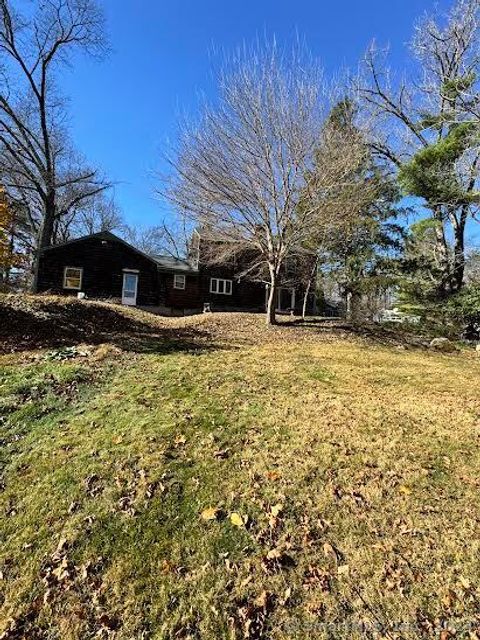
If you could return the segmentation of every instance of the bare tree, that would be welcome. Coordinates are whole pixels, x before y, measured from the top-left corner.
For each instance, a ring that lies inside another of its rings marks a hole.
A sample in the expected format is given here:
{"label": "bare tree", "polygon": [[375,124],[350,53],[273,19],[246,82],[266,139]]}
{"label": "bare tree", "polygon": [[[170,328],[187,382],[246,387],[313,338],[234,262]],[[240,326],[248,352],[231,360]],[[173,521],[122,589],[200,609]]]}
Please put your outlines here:
{"label": "bare tree", "polygon": [[191,232],[183,220],[179,220],[180,224],[175,224],[164,222],[160,225],[146,226],[140,226],[124,225],[122,229],[122,234],[128,242],[148,255],[165,255],[176,258],[182,259],[186,259],[188,255]]}
{"label": "bare tree", "polygon": [[61,219],[79,209],[80,205],[107,188],[106,182],[73,151],[66,125],[66,109],[56,85],[56,73],[60,67],[70,63],[72,55],[79,49],[95,55],[103,51],[103,16],[95,0],[41,0],[28,16],[19,14],[11,0],[0,0],[0,180],[10,197],[28,216],[30,225],[36,236],[36,265],[40,250],[53,242],[56,227]]}
{"label": "bare tree", "polygon": [[[396,80],[384,62],[384,53],[374,45],[368,51],[365,62],[366,74],[359,82],[359,96],[376,129],[370,145],[376,154],[385,160],[400,177],[407,193],[423,198],[435,222],[435,259],[440,276],[439,293],[444,295],[458,290],[463,284],[465,257],[465,234],[468,220],[476,217],[479,197],[480,146],[478,142],[478,132],[480,124],[480,84],[478,74],[480,59],[480,0],[458,0],[446,16],[426,16],[417,24],[411,48],[415,63],[405,77]],[[453,248],[448,240],[453,235]]]}
{"label": "bare tree", "polygon": [[275,295],[287,257],[304,252],[305,243],[326,200],[350,174],[352,160],[356,161],[356,147],[343,137],[337,136],[336,145],[330,144],[330,161],[319,165],[314,158],[325,131],[322,126],[331,105],[322,72],[314,62],[296,50],[289,54],[280,52],[276,45],[241,52],[220,76],[220,99],[217,106],[206,106],[199,124],[183,124],[178,146],[168,158],[173,171],[160,190],[180,212],[197,226],[210,232],[219,242],[209,244],[218,248],[216,259],[221,262],[238,253],[251,256],[248,272],[265,273],[268,286],[267,323],[275,323]]}
{"label": "bare tree", "polygon": [[77,238],[87,235],[97,233],[103,231],[108,231],[122,233],[126,226],[120,209],[112,195],[108,197],[103,191],[80,203],[78,207],[73,207],[69,213],[61,217],[56,221],[54,233],[54,243],[65,242],[73,238]]}

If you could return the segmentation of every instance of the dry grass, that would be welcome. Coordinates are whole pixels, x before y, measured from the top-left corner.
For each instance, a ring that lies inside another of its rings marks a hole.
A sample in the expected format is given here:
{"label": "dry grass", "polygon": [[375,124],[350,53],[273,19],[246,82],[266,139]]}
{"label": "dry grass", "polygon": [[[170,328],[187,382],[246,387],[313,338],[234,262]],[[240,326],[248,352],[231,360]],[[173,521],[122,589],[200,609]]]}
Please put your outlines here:
{"label": "dry grass", "polygon": [[[178,320],[149,319],[127,312],[156,328],[148,348],[115,350],[114,357],[89,355],[67,361],[33,359],[30,354],[5,356],[0,376],[4,431],[1,551],[1,629],[8,629],[5,638],[82,639],[107,636],[119,639],[228,638],[470,638],[480,637],[479,501],[480,361],[468,353],[448,356],[378,344],[352,335],[347,329],[283,326],[268,331],[261,316],[218,315]],[[219,509],[211,521],[200,516],[207,508]]]}

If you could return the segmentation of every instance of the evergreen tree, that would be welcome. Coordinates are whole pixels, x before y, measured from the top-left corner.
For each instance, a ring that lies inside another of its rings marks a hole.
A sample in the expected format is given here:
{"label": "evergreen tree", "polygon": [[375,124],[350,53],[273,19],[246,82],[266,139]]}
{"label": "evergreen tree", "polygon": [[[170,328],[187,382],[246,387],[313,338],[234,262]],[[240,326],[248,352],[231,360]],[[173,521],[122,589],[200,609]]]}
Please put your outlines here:
{"label": "evergreen tree", "polygon": [[[360,83],[359,90],[366,116],[372,125],[370,140],[371,147],[397,174],[404,194],[421,198],[425,207],[429,209],[428,235],[430,239],[430,265],[426,272],[423,257],[420,261],[418,279],[422,280],[426,274],[435,275],[434,290],[439,301],[459,291],[464,284],[466,231],[469,221],[475,219],[480,201],[480,80],[477,73],[480,62],[480,0],[457,0],[445,17],[439,14],[424,17],[416,26],[411,48],[415,62],[399,82],[392,82],[389,70],[383,67],[379,50],[373,44],[366,58],[367,78]],[[423,236],[427,227],[413,229],[414,240],[424,244],[421,238],[415,238],[417,231]],[[429,297],[433,290],[429,285],[426,291]]]}
{"label": "evergreen tree", "polygon": [[399,192],[394,182],[385,176],[379,168],[369,168],[363,179],[376,181],[376,195],[372,200],[359,214],[351,224],[342,229],[341,233],[334,234],[330,242],[326,270],[335,277],[345,301],[347,317],[354,322],[365,316],[372,316],[398,282],[398,276],[403,245],[404,229],[397,221],[403,210],[398,208]]}
{"label": "evergreen tree", "polygon": [[[309,248],[315,250],[320,273],[334,277],[345,300],[348,318],[355,320],[359,318],[366,301],[371,301],[370,307],[375,307],[380,297],[390,289],[395,281],[399,255],[402,248],[403,229],[396,221],[401,212],[398,206],[401,195],[396,184],[375,161],[362,132],[356,124],[357,109],[353,101],[347,97],[335,105],[325,125],[329,132],[327,139],[335,139],[336,135],[348,135],[363,151],[361,161],[352,167],[342,186],[342,198],[335,198],[336,209],[323,216],[323,220],[328,219],[330,224],[320,223],[312,235]],[[323,147],[318,147],[317,161],[322,162]],[[316,276],[317,272],[312,270],[310,277]]]}

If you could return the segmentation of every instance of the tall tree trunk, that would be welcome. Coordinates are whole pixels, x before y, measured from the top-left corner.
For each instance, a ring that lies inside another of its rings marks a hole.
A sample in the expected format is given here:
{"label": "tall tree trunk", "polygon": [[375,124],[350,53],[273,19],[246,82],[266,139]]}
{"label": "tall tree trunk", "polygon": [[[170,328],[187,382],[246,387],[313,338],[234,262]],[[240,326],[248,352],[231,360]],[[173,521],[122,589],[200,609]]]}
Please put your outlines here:
{"label": "tall tree trunk", "polygon": [[465,257],[464,238],[462,233],[458,238],[456,233],[455,235],[454,256],[454,260],[452,278],[452,287],[455,292],[461,291],[463,285],[465,268]]}
{"label": "tall tree trunk", "polygon": [[355,323],[359,321],[360,317],[359,311],[361,299],[361,294],[357,291],[353,290],[349,290],[346,294],[346,317],[349,322]]}
{"label": "tall tree trunk", "polygon": [[40,86],[35,92],[38,101],[40,117],[40,123],[43,140],[43,148],[45,159],[46,176],[45,174],[46,190],[44,212],[42,223],[40,227],[35,254],[33,266],[32,292],[38,292],[39,263],[43,249],[51,245],[53,239],[55,227],[56,202],[55,179],[55,168],[52,160],[50,134],[47,116],[47,100],[46,96],[47,88],[47,65],[43,64],[41,72],[41,77]]}
{"label": "tall tree trunk", "polygon": [[274,268],[270,268],[270,282],[269,286],[267,303],[266,324],[269,326],[276,324],[276,318],[275,309],[276,305],[277,283],[277,276],[276,272]]}
{"label": "tall tree trunk", "polygon": [[452,287],[453,291],[457,292],[461,290],[464,283],[465,261],[465,228],[468,215],[468,206],[464,205],[461,210],[458,218],[454,215],[451,217],[454,230],[454,252],[452,274]]}
{"label": "tall tree trunk", "polygon": [[351,319],[352,309],[352,295],[351,291],[346,291],[345,298],[345,307],[346,319],[349,320]]}
{"label": "tall tree trunk", "polygon": [[266,324],[270,326],[276,324],[275,299],[277,291],[276,287],[270,285],[268,296],[267,305]]}
{"label": "tall tree trunk", "polygon": [[437,223],[434,228],[435,230],[435,255],[437,267],[440,273],[440,280],[438,284],[439,295],[443,298],[447,296],[451,291],[451,274],[448,244],[446,239],[443,213],[440,207],[432,207],[434,214],[434,218]]}
{"label": "tall tree trunk", "polygon": [[32,293],[38,293],[38,284],[40,257],[43,249],[51,245],[54,233],[55,215],[55,194],[53,191],[47,198],[45,205],[45,209],[42,223],[39,231],[33,266],[33,270]]}
{"label": "tall tree trunk", "polygon": [[313,281],[317,273],[318,268],[319,258],[317,254],[313,265],[310,274],[304,294],[302,310],[302,319],[305,320],[308,302],[308,296],[309,296]]}
{"label": "tall tree trunk", "polygon": [[302,319],[305,320],[306,316],[308,301],[308,297],[311,289],[311,285],[312,281],[313,280],[309,279],[304,293],[302,309]]}

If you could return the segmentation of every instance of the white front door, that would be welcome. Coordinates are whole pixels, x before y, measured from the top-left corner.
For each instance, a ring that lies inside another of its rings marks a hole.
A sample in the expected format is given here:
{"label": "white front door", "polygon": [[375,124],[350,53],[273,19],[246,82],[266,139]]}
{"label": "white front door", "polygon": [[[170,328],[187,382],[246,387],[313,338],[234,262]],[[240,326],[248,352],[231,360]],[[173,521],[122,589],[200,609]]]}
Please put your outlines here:
{"label": "white front door", "polygon": [[122,303],[123,304],[129,306],[136,306],[138,283],[138,274],[134,273],[124,273],[123,276]]}

